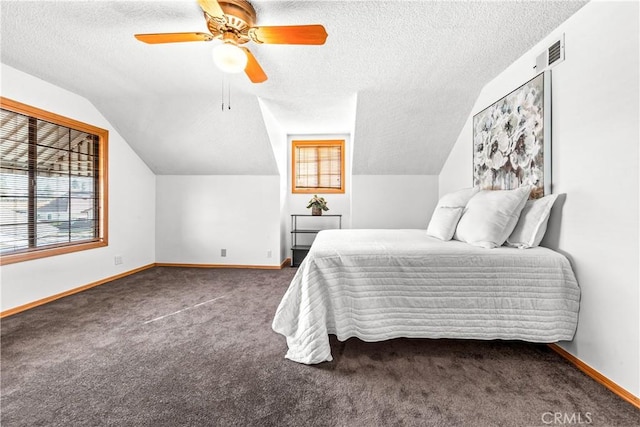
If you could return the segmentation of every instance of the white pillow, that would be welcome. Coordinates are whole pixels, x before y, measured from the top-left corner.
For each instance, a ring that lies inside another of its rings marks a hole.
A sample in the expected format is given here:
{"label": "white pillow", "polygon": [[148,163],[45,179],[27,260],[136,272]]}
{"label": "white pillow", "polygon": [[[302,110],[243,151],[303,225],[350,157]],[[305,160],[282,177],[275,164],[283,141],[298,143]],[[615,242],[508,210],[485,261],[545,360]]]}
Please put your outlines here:
{"label": "white pillow", "polygon": [[454,234],[455,230],[464,208],[462,207],[451,207],[444,206],[436,208],[433,214],[426,233],[429,235],[445,241],[451,240]]}
{"label": "white pillow", "polygon": [[477,187],[460,190],[444,195],[439,201],[434,211],[427,230],[427,234],[445,241],[451,240],[456,229],[456,227],[466,205],[471,198],[480,191]]}
{"label": "white pillow", "polygon": [[539,199],[527,201],[521,213],[515,228],[507,240],[506,245],[511,247],[526,248],[538,247],[546,231],[551,209],[558,195],[556,194],[543,197]]}
{"label": "white pillow", "polygon": [[493,248],[503,245],[514,229],[520,214],[530,194],[531,186],[527,185],[514,190],[500,190],[496,191],[486,190],[480,191],[470,199],[458,224],[455,234],[456,238],[472,245],[488,248]]}

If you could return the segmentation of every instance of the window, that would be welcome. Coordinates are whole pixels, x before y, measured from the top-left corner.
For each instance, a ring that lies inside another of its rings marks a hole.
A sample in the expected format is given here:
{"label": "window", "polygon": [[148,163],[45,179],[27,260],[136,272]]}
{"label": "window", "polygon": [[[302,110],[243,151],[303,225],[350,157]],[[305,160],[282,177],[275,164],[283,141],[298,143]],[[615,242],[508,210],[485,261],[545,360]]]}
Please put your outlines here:
{"label": "window", "polygon": [[344,140],[299,141],[295,140],[292,143],[292,193],[345,193],[345,171]]}
{"label": "window", "polygon": [[93,248],[107,245],[107,161],[108,131],[4,98],[0,98],[0,265]]}

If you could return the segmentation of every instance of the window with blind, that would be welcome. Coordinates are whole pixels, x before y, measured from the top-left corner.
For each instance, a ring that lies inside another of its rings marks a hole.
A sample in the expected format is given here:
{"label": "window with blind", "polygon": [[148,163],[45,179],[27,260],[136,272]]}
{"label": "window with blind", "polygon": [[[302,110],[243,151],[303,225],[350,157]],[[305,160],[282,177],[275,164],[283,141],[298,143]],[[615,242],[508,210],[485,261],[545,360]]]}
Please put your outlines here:
{"label": "window with blind", "polygon": [[5,264],[98,247],[107,245],[106,179],[108,131],[4,98],[0,98],[0,145],[1,151],[0,174],[0,263]]}
{"label": "window with blind", "polygon": [[329,140],[311,141],[307,140],[301,141],[293,140],[292,145],[292,193],[345,193],[345,167],[344,140]]}

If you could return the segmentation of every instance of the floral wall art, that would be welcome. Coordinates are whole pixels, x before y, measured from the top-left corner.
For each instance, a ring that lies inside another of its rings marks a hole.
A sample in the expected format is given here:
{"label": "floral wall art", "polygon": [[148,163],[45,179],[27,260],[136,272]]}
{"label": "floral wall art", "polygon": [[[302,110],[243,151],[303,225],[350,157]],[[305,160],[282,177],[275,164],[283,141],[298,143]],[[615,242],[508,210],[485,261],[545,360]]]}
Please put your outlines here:
{"label": "floral wall art", "polygon": [[473,150],[474,184],[484,189],[512,189],[529,184],[536,186],[535,196],[540,197],[551,192],[550,155],[551,124],[550,115],[550,73],[546,72],[537,76],[474,116],[473,121]]}

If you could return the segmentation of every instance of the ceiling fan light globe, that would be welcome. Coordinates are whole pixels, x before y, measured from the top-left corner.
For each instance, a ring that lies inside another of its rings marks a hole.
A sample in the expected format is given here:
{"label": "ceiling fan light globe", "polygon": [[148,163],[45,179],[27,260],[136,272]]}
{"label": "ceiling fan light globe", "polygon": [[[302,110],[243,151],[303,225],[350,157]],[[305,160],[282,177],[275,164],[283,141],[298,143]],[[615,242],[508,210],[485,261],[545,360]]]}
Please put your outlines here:
{"label": "ceiling fan light globe", "polygon": [[213,48],[213,59],[216,66],[224,72],[229,73],[239,73],[245,70],[247,63],[247,57],[244,51],[234,44],[232,43],[224,43]]}

